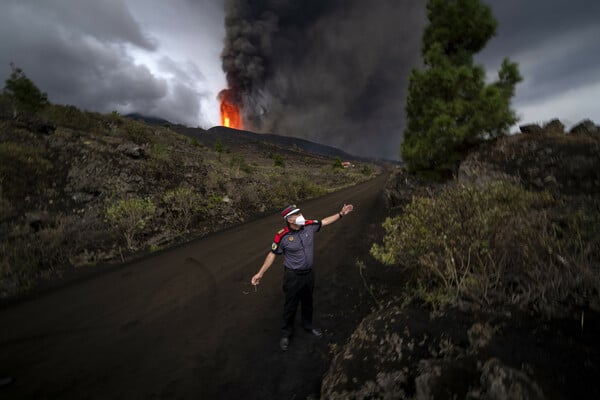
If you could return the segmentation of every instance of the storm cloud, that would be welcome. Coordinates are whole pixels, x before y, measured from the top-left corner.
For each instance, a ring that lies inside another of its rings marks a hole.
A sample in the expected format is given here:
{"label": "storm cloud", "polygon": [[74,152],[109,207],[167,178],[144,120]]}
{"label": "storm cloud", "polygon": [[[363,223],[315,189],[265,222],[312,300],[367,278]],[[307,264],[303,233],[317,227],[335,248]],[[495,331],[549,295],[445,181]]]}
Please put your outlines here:
{"label": "storm cloud", "polygon": [[[251,128],[257,131],[301,137],[335,146],[353,154],[398,159],[405,121],[404,104],[410,70],[421,65],[420,48],[426,1],[362,0],[169,0],[1,0],[0,5],[0,80],[10,75],[9,62],[14,62],[55,102],[98,112],[137,112],[193,126],[209,127],[219,123],[218,92],[227,86],[235,87]],[[517,85],[513,106],[524,122],[539,122],[558,117],[568,126],[586,118],[600,122],[600,75],[597,71],[600,64],[600,2],[585,0],[481,0],[491,6],[498,23],[498,32],[474,60],[484,65],[491,81],[505,56],[518,63],[524,80]]]}
{"label": "storm cloud", "polygon": [[[158,48],[155,39],[148,36],[134,18],[125,3],[120,0],[108,0],[100,2],[91,0],[78,1],[76,5],[70,0],[31,1],[9,0],[3,2],[0,18],[0,70],[8,77],[10,61],[20,68],[47,94],[52,102],[62,104],[73,104],[84,109],[105,112],[117,110],[123,113],[136,112],[149,115],[157,115],[178,122],[197,124],[200,118],[200,100],[209,94],[197,91],[194,83],[202,80],[203,76],[194,65],[177,63],[165,56],[159,64],[165,73],[159,77],[145,65],[134,58],[134,53],[155,53]],[[170,75],[172,79],[164,78]]]}
{"label": "storm cloud", "polygon": [[[227,82],[237,95],[237,100],[243,107],[248,128],[256,130],[303,137],[339,147],[355,154],[397,158],[405,122],[404,104],[410,69],[420,65],[421,32],[426,24],[424,2],[383,0],[375,2],[333,0],[298,2],[290,0],[226,0],[226,35],[222,66],[227,75]],[[497,80],[497,71],[505,57],[517,62],[524,79],[517,87],[513,105],[523,122],[539,122],[557,117],[569,125],[583,118],[598,119],[597,98],[600,85],[600,45],[597,39],[600,35],[600,2],[555,0],[522,2],[518,0],[485,0],[499,22],[497,34],[475,60],[485,66],[489,80]]]}
{"label": "storm cloud", "polygon": [[223,66],[229,86],[238,94],[237,100],[243,107],[246,124],[250,129],[300,137],[335,146],[358,155],[398,158],[401,133],[405,125],[404,106],[410,69],[420,64],[420,47],[422,30],[425,25],[425,4],[412,1],[384,0],[375,2],[330,0],[297,2],[276,0],[258,1],[228,0],[226,4],[226,37],[223,55]]}
{"label": "storm cloud", "polygon": [[600,109],[597,105],[600,85],[600,42],[598,38],[600,34],[600,1],[574,0],[566,2],[562,0],[531,1],[527,2],[515,0],[483,0],[492,7],[493,13],[499,22],[497,34],[475,59],[485,65],[489,75],[494,74],[505,56],[518,63],[524,79],[517,87],[513,106],[521,116],[523,122],[541,122],[553,118],[559,118],[568,125],[574,124],[584,118],[592,118],[600,123]]}

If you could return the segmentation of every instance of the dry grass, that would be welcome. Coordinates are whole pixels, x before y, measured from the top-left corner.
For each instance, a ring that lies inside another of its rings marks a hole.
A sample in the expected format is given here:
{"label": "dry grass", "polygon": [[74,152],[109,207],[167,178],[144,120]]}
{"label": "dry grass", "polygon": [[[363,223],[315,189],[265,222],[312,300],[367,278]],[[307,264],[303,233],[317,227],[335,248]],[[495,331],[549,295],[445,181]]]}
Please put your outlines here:
{"label": "dry grass", "polygon": [[[212,230],[220,229],[261,213],[278,210],[283,204],[302,201],[370,178],[380,171],[372,164],[360,171],[332,170],[333,159],[264,143],[238,145],[235,141],[215,145],[203,137],[189,138],[164,126],[150,125],[124,118],[115,112],[107,115],[85,112],[71,106],[50,105],[38,117],[57,127],[53,134],[40,134],[34,124],[15,123],[0,104],[0,130],[0,297],[12,296],[32,288],[41,278],[54,276],[71,267],[120,260],[138,253],[166,246],[208,233],[207,226]],[[134,157],[118,149],[122,146],[129,147],[139,146],[141,155]],[[32,226],[32,215],[46,214],[42,225]],[[143,204],[131,204],[134,198],[145,199]],[[274,166],[275,153],[280,161]]]}
{"label": "dry grass", "polygon": [[585,302],[598,298],[600,288],[599,253],[595,251],[599,240],[597,227],[600,223],[600,208],[598,200],[592,198],[580,199],[580,208],[571,208],[573,199],[553,196],[545,192],[530,192],[513,184],[498,182],[482,187],[454,185],[437,196],[430,198],[415,198],[402,215],[387,219],[384,225],[386,232],[383,244],[375,244],[370,252],[380,261],[405,268],[414,278],[415,295],[435,305],[465,301],[486,307],[507,305],[525,308],[531,307],[548,314],[558,312],[566,305]]}

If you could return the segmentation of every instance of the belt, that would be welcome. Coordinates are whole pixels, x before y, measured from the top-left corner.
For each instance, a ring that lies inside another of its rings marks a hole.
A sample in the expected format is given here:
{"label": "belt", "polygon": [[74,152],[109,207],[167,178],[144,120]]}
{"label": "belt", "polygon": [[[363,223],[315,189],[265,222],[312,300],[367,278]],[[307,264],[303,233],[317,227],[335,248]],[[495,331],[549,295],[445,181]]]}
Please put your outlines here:
{"label": "belt", "polygon": [[297,275],[305,275],[311,272],[312,272],[312,268],[306,269],[295,269],[287,268],[286,266],[286,270],[290,271],[296,274]]}

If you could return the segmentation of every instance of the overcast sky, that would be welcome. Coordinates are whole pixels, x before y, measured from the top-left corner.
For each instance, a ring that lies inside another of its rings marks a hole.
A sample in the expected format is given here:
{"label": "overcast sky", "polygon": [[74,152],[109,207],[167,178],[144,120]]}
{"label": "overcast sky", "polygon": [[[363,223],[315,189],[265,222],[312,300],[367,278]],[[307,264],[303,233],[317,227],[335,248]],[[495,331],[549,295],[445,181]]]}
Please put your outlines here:
{"label": "overcast sky", "polygon": [[[191,126],[210,127],[219,124],[217,94],[226,85],[220,57],[225,36],[223,0],[0,0],[0,79],[4,80],[10,73],[9,63],[14,62],[44,91],[53,103],[72,104],[84,109],[102,112],[117,110],[122,113],[136,112],[159,117]],[[475,60],[485,65],[491,80],[505,56],[519,64],[524,81],[518,85],[513,105],[523,122],[538,122],[557,117],[569,126],[587,117],[600,124],[600,0],[484,0],[491,5],[499,24],[497,35]],[[397,158],[401,131],[392,135],[388,146],[381,146],[363,154]],[[346,138],[339,146],[354,153],[360,152],[350,145],[354,138]]]}

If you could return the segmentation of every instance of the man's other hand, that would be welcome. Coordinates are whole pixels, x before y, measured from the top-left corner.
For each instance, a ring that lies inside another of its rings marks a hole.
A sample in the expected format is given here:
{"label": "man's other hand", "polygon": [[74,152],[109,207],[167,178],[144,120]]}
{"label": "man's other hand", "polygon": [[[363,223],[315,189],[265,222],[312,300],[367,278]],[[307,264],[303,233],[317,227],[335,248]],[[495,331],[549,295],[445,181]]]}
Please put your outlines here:
{"label": "man's other hand", "polygon": [[252,277],[251,283],[256,286],[260,284],[260,280],[262,279],[262,274],[258,273]]}
{"label": "man's other hand", "polygon": [[344,205],[340,213],[344,216],[353,211],[353,205],[351,204],[344,204]]}

